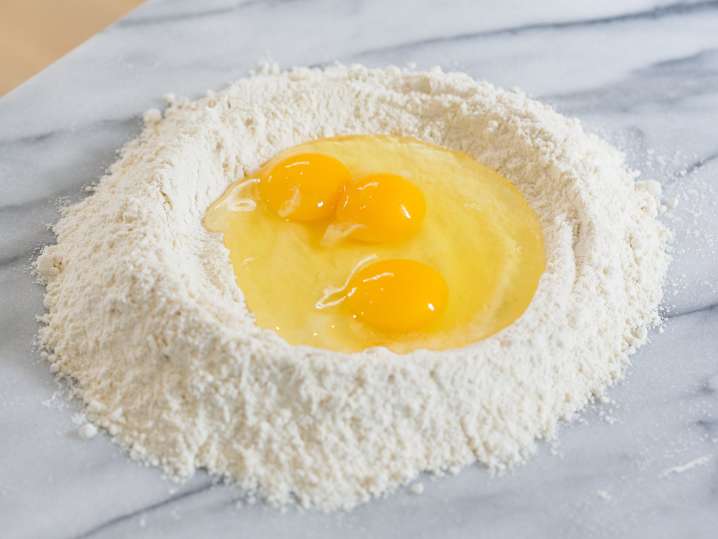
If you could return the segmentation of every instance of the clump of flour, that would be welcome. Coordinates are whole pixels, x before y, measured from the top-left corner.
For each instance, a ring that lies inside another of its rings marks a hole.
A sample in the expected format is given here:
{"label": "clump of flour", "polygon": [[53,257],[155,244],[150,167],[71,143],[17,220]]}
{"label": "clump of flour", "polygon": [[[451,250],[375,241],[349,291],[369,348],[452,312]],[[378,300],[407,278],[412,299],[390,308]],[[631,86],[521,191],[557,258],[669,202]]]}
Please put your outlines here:
{"label": "clump of flour", "polygon": [[[143,134],[129,143],[91,196],[65,210],[55,229],[58,244],[46,247],[36,264],[47,289],[41,339],[51,364],[85,406],[87,419],[108,432],[136,458],[163,467],[172,477],[183,478],[204,467],[279,505],[292,502],[327,510],[349,508],[413,481],[421,471],[444,473],[478,461],[496,471],[524,461],[535,449],[536,439],[553,438],[558,421],[569,418],[623,375],[630,354],[647,339],[647,328],[656,323],[667,264],[667,231],[657,220],[657,184],[637,181],[618,151],[568,119],[517,91],[503,91],[462,74],[337,66],[327,69],[266,70],[197,101],[170,98],[168,110],[147,112]],[[358,133],[405,135],[466,152],[505,175],[522,190],[543,224],[548,265],[531,306],[517,322],[497,335],[466,348],[439,352],[419,350],[400,357],[381,347],[350,355],[286,344],[273,332],[257,328],[236,284],[222,239],[202,227],[204,210],[234,181],[286,147],[319,137]]]}

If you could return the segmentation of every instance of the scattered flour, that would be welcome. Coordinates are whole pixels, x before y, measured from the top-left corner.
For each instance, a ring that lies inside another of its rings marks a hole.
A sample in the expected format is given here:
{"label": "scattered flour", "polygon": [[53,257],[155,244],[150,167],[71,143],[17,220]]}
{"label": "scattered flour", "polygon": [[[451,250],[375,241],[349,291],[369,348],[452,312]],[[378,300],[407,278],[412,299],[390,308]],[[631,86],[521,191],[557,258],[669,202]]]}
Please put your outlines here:
{"label": "scattered flour", "polygon": [[47,399],[41,402],[42,405],[48,408],[61,410],[65,408],[67,404],[64,399],[61,391],[56,391]]}
{"label": "scattered flour", "polygon": [[[68,208],[54,228],[58,244],[46,247],[36,264],[46,288],[44,324],[39,334],[52,367],[84,404],[88,420],[110,433],[134,458],[159,466],[175,478],[185,478],[201,467],[235,482],[279,506],[292,502],[325,510],[349,508],[411,482],[420,472],[453,473],[477,460],[496,472],[521,462],[534,452],[537,439],[552,439],[559,420],[568,419],[623,375],[631,353],[647,339],[647,329],[656,323],[666,269],[668,232],[659,222],[656,182],[641,182],[626,167],[621,153],[571,120],[517,91],[504,91],[461,74],[337,66],[325,70],[295,69],[285,73],[271,68],[194,102],[167,95],[168,109],[146,113],[143,134],[129,143],[91,196]],[[349,133],[383,133],[410,136],[466,152],[508,177],[521,189],[543,222],[548,264],[534,300],[522,318],[501,333],[466,348],[441,352],[419,351],[400,357],[380,347],[351,355],[288,345],[272,332],[256,327],[237,286],[220,236],[208,233],[200,222],[207,207],[231,183],[284,148],[315,138]]]}

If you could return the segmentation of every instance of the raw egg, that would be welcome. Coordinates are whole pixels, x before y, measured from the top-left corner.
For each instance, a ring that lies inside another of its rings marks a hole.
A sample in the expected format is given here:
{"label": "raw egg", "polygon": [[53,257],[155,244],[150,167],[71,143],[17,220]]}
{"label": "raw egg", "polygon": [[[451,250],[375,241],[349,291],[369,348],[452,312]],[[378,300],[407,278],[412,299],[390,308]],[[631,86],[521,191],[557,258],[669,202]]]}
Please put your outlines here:
{"label": "raw egg", "polygon": [[350,179],[350,172],[340,161],[330,156],[319,153],[303,153],[294,155],[266,167],[260,172],[259,189],[262,197],[269,207],[280,217],[288,220],[306,222],[326,219],[333,215],[341,189]]}
{"label": "raw egg", "polygon": [[331,225],[326,237],[331,237],[333,230],[346,231],[346,237],[369,243],[394,242],[404,240],[417,232],[420,228],[424,218],[426,207],[423,193],[415,184],[400,175],[382,173],[372,174],[343,185],[336,213],[336,223]]}
{"label": "raw egg", "polygon": [[406,137],[355,135],[310,141],[283,151],[253,174],[237,180],[208,210],[204,222],[209,230],[222,233],[238,285],[258,326],[273,330],[291,344],[309,345],[335,351],[350,352],[383,345],[401,354],[418,349],[439,350],[464,346],[488,337],[514,322],[528,308],[546,264],[540,221],[520,191],[508,179],[468,155]]}
{"label": "raw egg", "polygon": [[390,259],[372,263],[358,270],[350,279],[341,296],[349,311],[359,319],[382,331],[395,332],[404,332],[415,331],[430,326],[442,315],[447,302],[448,287],[440,273],[429,265],[414,260],[404,259]]}

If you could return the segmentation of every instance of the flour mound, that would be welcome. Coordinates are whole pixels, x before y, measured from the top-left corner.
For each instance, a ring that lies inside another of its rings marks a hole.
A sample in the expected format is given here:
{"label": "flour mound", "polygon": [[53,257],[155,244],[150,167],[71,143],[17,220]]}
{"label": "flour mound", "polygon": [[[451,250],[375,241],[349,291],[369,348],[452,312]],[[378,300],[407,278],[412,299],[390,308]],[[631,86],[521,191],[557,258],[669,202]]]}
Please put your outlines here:
{"label": "flour mound", "polygon": [[[623,375],[630,354],[647,339],[647,329],[656,322],[667,263],[665,228],[658,222],[655,183],[637,181],[618,151],[543,104],[457,73],[423,72],[355,66],[325,69],[266,70],[198,101],[174,100],[165,112],[148,111],[141,136],[129,143],[90,197],[67,209],[54,229],[58,244],[46,247],[36,266],[46,287],[44,324],[39,334],[54,371],[67,380],[92,423],[104,429],[135,458],[157,465],[176,478],[188,477],[199,467],[227,478],[277,504],[293,502],[326,510],[352,507],[408,483],[421,472],[453,470],[477,461],[496,471],[521,462],[535,450],[536,440],[553,437],[558,421],[569,418]],[[497,335],[466,348],[439,352],[418,351],[401,357],[381,347],[350,355],[286,344],[275,333],[257,327],[245,305],[220,236],[206,232],[201,223],[206,208],[231,183],[283,149],[319,137],[361,133],[405,135],[467,153],[504,174],[520,188],[542,220],[548,265],[531,306],[519,320]]]}

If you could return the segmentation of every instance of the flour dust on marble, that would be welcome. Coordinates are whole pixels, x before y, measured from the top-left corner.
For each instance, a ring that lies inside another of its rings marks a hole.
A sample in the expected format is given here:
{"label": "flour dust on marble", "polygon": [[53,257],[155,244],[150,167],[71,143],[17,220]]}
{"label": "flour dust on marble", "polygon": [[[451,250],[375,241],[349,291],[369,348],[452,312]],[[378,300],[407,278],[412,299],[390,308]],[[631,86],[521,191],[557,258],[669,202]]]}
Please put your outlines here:
{"label": "flour dust on marble", "polygon": [[[570,418],[623,375],[632,353],[646,341],[648,328],[657,323],[666,267],[668,232],[659,222],[656,183],[640,181],[625,165],[622,153],[569,119],[518,91],[505,91],[460,73],[336,66],[324,70],[299,68],[284,72],[271,67],[198,100],[172,99],[168,110],[147,112],[143,133],[124,147],[118,160],[88,198],[66,209],[54,229],[58,242],[45,248],[36,265],[46,290],[41,342],[52,367],[82,402],[87,419],[127,449],[131,457],[161,467],[174,478],[187,478],[200,468],[233,481],[278,506],[290,503],[327,510],[353,507],[411,482],[423,471],[445,473],[478,461],[497,472],[524,461],[535,451],[537,440],[553,438],[559,421]],[[400,356],[382,347],[349,354],[291,345],[255,324],[237,285],[221,238],[204,230],[201,216],[227,186],[283,149],[311,139],[353,133],[404,135],[464,152],[512,180],[538,214],[544,234],[547,267],[527,312],[506,330],[467,347],[438,352],[419,350]]]}

